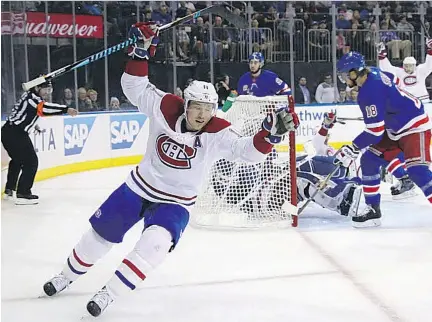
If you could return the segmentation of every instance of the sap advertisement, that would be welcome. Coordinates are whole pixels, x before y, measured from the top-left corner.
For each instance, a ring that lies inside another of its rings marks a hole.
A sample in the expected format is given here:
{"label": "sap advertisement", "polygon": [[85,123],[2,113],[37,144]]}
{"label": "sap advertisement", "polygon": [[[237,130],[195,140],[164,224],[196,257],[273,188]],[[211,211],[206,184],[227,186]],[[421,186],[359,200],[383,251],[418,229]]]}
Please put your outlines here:
{"label": "sap advertisement", "polygon": [[[122,113],[85,114],[74,117],[64,116],[43,117],[37,121],[43,132],[29,134],[39,158],[39,172],[50,172],[44,178],[75,171],[83,171],[93,168],[138,163],[145,153],[148,138],[149,122],[146,116],[137,112]],[[312,138],[316,133],[323,119],[325,111],[337,110],[338,116],[353,118],[361,116],[358,106],[352,105],[335,105],[333,106],[314,106],[296,107],[301,123],[296,133],[297,150],[302,149],[302,144]],[[363,130],[365,124],[361,121],[348,121],[346,125],[336,124],[331,132],[330,143],[336,145],[349,142]],[[7,154],[2,147],[2,184],[4,184],[8,161]],[[432,104],[426,104],[426,109],[432,117]],[[286,151],[286,143],[277,147],[281,151]],[[62,167],[63,171],[51,171]],[[218,112],[219,116],[223,117],[223,113]],[[76,169],[70,171],[70,167]]]}

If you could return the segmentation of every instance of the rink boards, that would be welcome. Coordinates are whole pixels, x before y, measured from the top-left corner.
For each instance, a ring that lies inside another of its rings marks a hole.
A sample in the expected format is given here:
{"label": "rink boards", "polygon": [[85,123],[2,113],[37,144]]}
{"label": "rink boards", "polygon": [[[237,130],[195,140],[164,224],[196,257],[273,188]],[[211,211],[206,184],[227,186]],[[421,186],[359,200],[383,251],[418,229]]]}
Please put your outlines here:
{"label": "rink boards", "polygon": [[[42,180],[64,174],[102,168],[138,163],[145,152],[148,138],[148,120],[146,116],[137,112],[128,113],[109,113],[83,114],[76,117],[50,117],[40,118],[38,123],[44,132],[40,134],[31,133],[30,136],[39,158],[39,170],[37,174],[37,180]],[[311,139],[316,132],[323,120],[324,113],[336,109],[339,117],[348,117],[352,118],[362,116],[357,105],[327,105],[325,106],[312,106],[296,107],[301,123],[296,136],[296,149],[300,152],[303,143]],[[361,121],[347,121],[346,125],[337,124],[331,131],[330,142],[336,148],[349,142],[363,130],[365,124]],[[5,168],[7,164],[7,155],[2,146],[2,187],[4,186]],[[426,110],[432,116],[432,104],[426,104]],[[282,145],[277,148],[282,152],[287,150],[287,145]]]}

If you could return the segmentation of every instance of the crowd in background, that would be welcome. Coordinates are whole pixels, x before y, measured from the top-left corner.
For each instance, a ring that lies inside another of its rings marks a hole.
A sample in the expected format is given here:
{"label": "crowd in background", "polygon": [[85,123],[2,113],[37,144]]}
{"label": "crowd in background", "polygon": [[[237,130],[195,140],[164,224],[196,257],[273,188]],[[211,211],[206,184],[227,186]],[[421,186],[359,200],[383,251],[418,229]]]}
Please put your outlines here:
{"label": "crowd in background", "polygon": [[[414,56],[421,62],[420,52],[422,43],[420,17],[418,13],[421,3],[426,10],[425,21],[428,30],[432,19],[432,1],[426,1],[379,1],[352,1],[348,2],[316,1],[299,1],[290,3],[295,11],[293,37],[294,61],[312,64],[316,62],[332,62],[331,46],[335,43],[338,57],[350,50],[361,51],[369,62],[376,60],[375,43],[382,41],[388,46],[389,57],[393,64],[398,65],[406,56]],[[288,62],[290,58],[289,1],[252,1],[251,30],[236,28],[219,16],[212,16],[212,21],[205,15],[179,27],[175,35],[177,46],[173,48],[173,33],[163,33],[157,54],[153,61],[163,64],[170,64],[175,57],[176,64],[186,66],[208,61],[212,52],[215,63],[231,63],[246,62],[250,43],[253,51],[260,51],[265,55],[266,63],[277,62]],[[124,39],[130,26],[137,21],[155,21],[160,24],[166,24],[176,18],[183,17],[217,2],[197,1],[162,2],[158,1],[110,1],[105,4],[100,1],[75,1],[75,11],[76,15],[102,15],[105,7],[107,12],[106,25],[108,44],[113,45]],[[88,79],[75,90],[73,85],[55,89],[55,100],[83,111],[119,110],[134,108],[122,94],[118,84],[113,90],[110,84],[109,102],[101,101],[101,93],[105,88],[98,88],[92,80],[98,75],[92,72]],[[317,75],[317,79],[312,86],[305,75],[296,76],[297,83],[291,85],[296,95],[296,103],[323,103],[356,102],[357,90],[347,92],[341,87],[336,95],[331,74]],[[22,2],[2,1],[2,12],[8,11],[45,12],[48,4],[48,13],[64,13],[71,14],[73,2],[31,1]],[[216,75],[219,89],[237,87],[230,79],[238,79],[239,75]],[[247,18],[246,2],[231,1],[234,14]],[[337,9],[336,25],[332,26],[332,16],[328,13],[333,2]],[[82,40],[81,45],[92,41],[92,46],[100,49],[101,40]],[[381,12],[378,22],[374,10],[378,2]],[[180,86],[173,91],[180,97],[184,86]],[[335,42],[331,41],[333,27],[337,30]],[[210,40],[210,22],[212,26],[212,44]]]}

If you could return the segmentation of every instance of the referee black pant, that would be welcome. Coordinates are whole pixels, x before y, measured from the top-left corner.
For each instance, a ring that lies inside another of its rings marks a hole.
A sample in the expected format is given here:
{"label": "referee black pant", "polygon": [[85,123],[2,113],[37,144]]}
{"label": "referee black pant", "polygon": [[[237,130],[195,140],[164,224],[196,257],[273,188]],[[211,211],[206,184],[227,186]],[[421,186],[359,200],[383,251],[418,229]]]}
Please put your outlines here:
{"label": "referee black pant", "polygon": [[[33,185],[38,166],[38,158],[28,133],[16,125],[11,124],[7,121],[1,129],[1,140],[5,149],[8,153],[11,159],[9,163],[7,178],[7,181],[5,189],[17,190],[17,194],[22,194],[26,195],[31,193],[31,189]],[[19,175],[22,170],[21,176]]]}

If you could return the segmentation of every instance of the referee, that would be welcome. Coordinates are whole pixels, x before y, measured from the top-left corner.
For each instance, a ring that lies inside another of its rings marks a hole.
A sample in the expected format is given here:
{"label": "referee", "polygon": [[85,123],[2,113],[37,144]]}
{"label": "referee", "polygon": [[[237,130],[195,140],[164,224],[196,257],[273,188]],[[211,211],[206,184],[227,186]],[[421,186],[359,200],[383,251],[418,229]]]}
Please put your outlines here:
{"label": "referee", "polygon": [[72,116],[77,115],[77,111],[64,105],[57,104],[46,102],[45,99],[49,98],[52,92],[52,86],[50,81],[35,87],[24,93],[19,100],[14,106],[11,112],[1,130],[1,140],[5,149],[11,159],[9,163],[7,178],[7,182],[5,188],[5,198],[9,199],[13,199],[13,194],[16,190],[16,197],[15,204],[19,205],[32,204],[37,204],[39,197],[31,192],[38,166],[38,158],[29,135],[30,130],[34,128],[39,116],[45,116],[58,115],[66,113]]}

